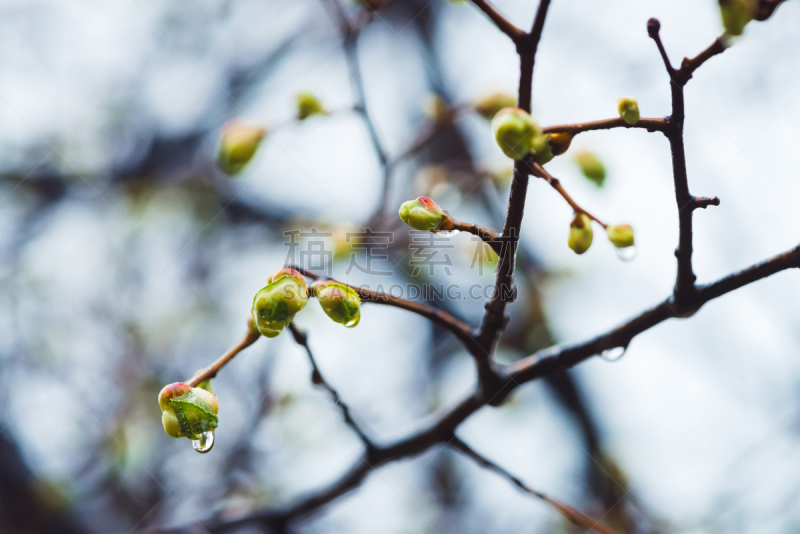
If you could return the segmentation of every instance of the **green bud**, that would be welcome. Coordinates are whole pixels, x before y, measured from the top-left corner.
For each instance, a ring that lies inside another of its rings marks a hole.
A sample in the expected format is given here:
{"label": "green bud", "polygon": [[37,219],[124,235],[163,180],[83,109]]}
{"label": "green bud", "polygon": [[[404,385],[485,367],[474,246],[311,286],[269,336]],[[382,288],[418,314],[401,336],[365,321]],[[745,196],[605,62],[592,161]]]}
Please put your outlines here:
{"label": "green bud", "polygon": [[540,164],[544,165],[554,158],[552,148],[548,142],[548,135],[539,135],[533,139],[531,146],[531,152],[535,160]]}
{"label": "green bud", "polygon": [[308,299],[308,293],[305,280],[296,270],[284,269],[271,276],[269,284],[257,292],[253,300],[252,315],[259,332],[266,337],[273,338],[280,334],[283,328],[292,322],[296,314],[304,308]]}
{"label": "green bud", "polygon": [[753,18],[755,7],[751,1],[747,0],[719,0],[720,12],[724,28],[726,33],[732,36],[740,36],[743,32],[745,27]]}
{"label": "green bud", "polygon": [[399,216],[404,223],[414,229],[424,231],[435,231],[441,227],[445,222],[449,220],[449,216],[444,211],[438,204],[428,197],[422,196],[414,200],[408,201],[402,204],[399,210]]}
{"label": "green bud", "polygon": [[547,140],[555,157],[563,154],[568,150],[574,135],[567,133],[554,133],[549,135],[548,133]]}
{"label": "green bud", "polygon": [[591,152],[584,151],[575,155],[574,161],[576,162],[584,176],[591,181],[598,187],[602,187],[603,184],[606,178],[606,169],[602,162]]}
{"label": "green bud", "polygon": [[609,240],[616,248],[626,248],[634,245],[634,231],[631,225],[623,224],[622,225],[608,226],[606,229]]}
{"label": "green bud", "polygon": [[593,232],[590,217],[583,213],[577,213],[570,226],[570,230],[569,234],[568,243],[569,248],[579,255],[587,251],[590,247],[593,240]]}
{"label": "green bud", "polygon": [[620,116],[626,124],[633,125],[639,122],[640,114],[637,100],[629,97],[625,97],[618,100],[618,109]]}
{"label": "green bud", "polygon": [[495,93],[485,97],[474,104],[474,110],[482,117],[487,120],[491,121],[499,111],[505,108],[516,108],[517,104],[517,99],[513,94],[499,93]]}
{"label": "green bud", "polygon": [[240,119],[236,119],[226,123],[222,131],[217,162],[221,170],[230,175],[234,175],[241,171],[252,158],[266,135],[266,130],[256,125]]}
{"label": "green bud", "polygon": [[324,312],[335,322],[342,324],[346,327],[351,328],[355,327],[360,321],[360,305],[361,301],[357,292],[352,288],[343,284],[332,281],[321,281],[313,284],[312,288]]}
{"label": "green bud", "polygon": [[524,110],[516,108],[505,108],[496,114],[492,122],[492,127],[496,141],[504,153],[510,158],[516,160],[524,158],[531,150],[534,139],[542,134],[541,129],[536,121]]}
{"label": "green bud", "polygon": [[297,120],[304,120],[312,115],[323,114],[327,114],[327,112],[318,98],[310,92],[301,92],[296,95],[297,111]]}
{"label": "green bud", "polygon": [[162,425],[169,436],[176,438],[185,436],[193,440],[200,440],[205,432],[212,431],[218,426],[218,416],[219,406],[217,398],[214,394],[204,389],[192,387],[184,383],[174,383],[164,387],[159,394],[159,405],[162,410]]}

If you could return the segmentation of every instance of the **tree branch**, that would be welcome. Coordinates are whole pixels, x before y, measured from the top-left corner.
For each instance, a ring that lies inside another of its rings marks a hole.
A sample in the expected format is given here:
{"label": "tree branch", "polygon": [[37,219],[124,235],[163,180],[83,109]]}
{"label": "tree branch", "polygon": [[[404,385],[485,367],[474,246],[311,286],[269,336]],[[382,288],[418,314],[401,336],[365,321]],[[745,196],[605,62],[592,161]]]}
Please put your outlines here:
{"label": "tree branch", "polygon": [[600,534],[619,534],[618,532],[564,503],[529,487],[520,479],[506,470],[478,453],[457,437],[453,437],[449,442],[448,445],[470,458],[483,467],[501,475],[507,479],[518,488],[544,502],[574,524]]}
{"label": "tree branch", "polygon": [[649,132],[663,132],[667,130],[668,126],[667,120],[663,118],[643,118],[634,124],[628,124],[620,117],[615,119],[608,119],[575,124],[559,125],[543,128],[543,133],[568,133],[574,135],[584,132],[598,130],[605,130],[615,128],[636,128],[645,129]]}
{"label": "tree branch", "polygon": [[305,331],[298,328],[294,323],[290,323],[289,329],[296,343],[300,345],[305,349],[312,367],[312,372],[311,379],[313,383],[326,389],[330,394],[336,406],[340,408],[345,421],[358,436],[365,447],[365,455],[368,460],[373,456],[376,446],[355,421],[352,417],[349,407],[342,400],[339,394],[329,383],[323,376],[317,364],[316,360],[308,343],[308,337]]}
{"label": "tree branch", "polygon": [[[444,311],[425,304],[396,297],[386,294],[338,282],[351,288],[356,291],[363,302],[368,302],[387,305],[413,312],[445,328],[455,335],[468,349],[475,346],[475,339],[471,332],[471,328],[465,323],[455,318]],[[297,266],[292,265],[288,267],[293,269],[305,276],[314,280],[323,278],[317,274]]]}
{"label": "tree branch", "polygon": [[697,56],[691,59],[685,57],[682,63],[681,68],[677,71],[676,76],[677,81],[682,85],[686,85],[691,78],[694,72],[703,64],[712,57],[725,51],[727,47],[725,43],[725,35],[719,37],[706,49]]}
{"label": "tree branch", "polygon": [[511,39],[516,45],[524,38],[526,34],[505,18],[492,4],[485,0],[472,0],[472,2],[488,16],[494,23],[497,28],[511,38]]}
{"label": "tree branch", "polygon": [[252,319],[248,319],[248,331],[244,338],[237,344],[220,357],[208,367],[201,370],[191,379],[185,382],[190,386],[194,387],[206,380],[214,378],[222,367],[223,367],[243,350],[251,345],[260,338],[260,334],[256,329],[251,327],[251,323]]}
{"label": "tree branch", "polygon": [[472,224],[463,222],[450,218],[450,225],[443,230],[456,230],[466,232],[474,235],[478,237],[483,241],[491,246],[491,247],[499,256],[502,252],[502,242],[498,234],[482,227],[476,224]]}
{"label": "tree branch", "polygon": [[584,214],[605,228],[607,225],[598,218],[593,215],[576,203],[566,191],[558,179],[553,176],[541,165],[531,159],[525,161],[530,165],[529,169],[531,174],[547,181],[567,202],[571,206],[575,212]]}

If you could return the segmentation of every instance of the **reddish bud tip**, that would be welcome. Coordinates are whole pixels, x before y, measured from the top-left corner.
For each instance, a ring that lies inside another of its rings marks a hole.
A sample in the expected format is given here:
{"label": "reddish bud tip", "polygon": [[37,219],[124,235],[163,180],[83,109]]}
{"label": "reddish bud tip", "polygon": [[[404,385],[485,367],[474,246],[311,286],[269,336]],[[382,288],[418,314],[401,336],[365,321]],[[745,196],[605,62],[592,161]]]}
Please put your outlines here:
{"label": "reddish bud tip", "polygon": [[164,387],[159,394],[158,400],[162,411],[166,409],[167,405],[166,403],[169,399],[182,396],[189,392],[192,388],[188,384],[181,382],[170,384]]}

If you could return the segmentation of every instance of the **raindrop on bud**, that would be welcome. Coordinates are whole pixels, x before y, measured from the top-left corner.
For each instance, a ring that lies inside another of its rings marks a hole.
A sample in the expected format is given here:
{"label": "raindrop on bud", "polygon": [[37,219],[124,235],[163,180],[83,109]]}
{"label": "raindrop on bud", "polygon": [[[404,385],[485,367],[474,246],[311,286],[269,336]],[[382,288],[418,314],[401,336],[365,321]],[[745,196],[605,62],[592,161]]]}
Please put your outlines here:
{"label": "raindrop on bud", "polygon": [[214,431],[206,431],[197,439],[192,441],[193,448],[198,452],[203,454],[209,452],[213,448],[215,437]]}
{"label": "raindrop on bud", "polygon": [[629,262],[635,259],[638,254],[638,248],[635,246],[628,246],[630,247],[619,248],[615,248],[615,253],[619,259],[625,262]]}
{"label": "raindrop on bud", "polygon": [[353,288],[337,282],[331,281],[319,281],[312,285],[313,292],[316,296],[319,303],[323,310],[332,320],[349,328],[355,327],[360,322],[360,308],[361,300],[358,294]]}

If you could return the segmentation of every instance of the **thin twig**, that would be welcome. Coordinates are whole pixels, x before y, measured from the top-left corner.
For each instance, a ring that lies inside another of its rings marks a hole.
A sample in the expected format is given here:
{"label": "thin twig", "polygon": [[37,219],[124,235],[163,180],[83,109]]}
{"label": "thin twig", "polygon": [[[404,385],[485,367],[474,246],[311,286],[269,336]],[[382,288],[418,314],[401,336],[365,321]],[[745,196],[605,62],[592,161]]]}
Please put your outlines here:
{"label": "thin twig", "polygon": [[516,44],[525,37],[525,32],[518,28],[502,15],[492,4],[485,0],[472,0],[472,2],[488,16],[494,23],[497,28],[511,38],[512,41]]}
{"label": "thin twig", "polygon": [[584,132],[598,130],[605,130],[615,128],[645,129],[649,132],[664,132],[668,127],[668,123],[666,119],[662,118],[643,118],[634,124],[628,124],[621,118],[616,118],[572,124],[550,126],[542,129],[544,133],[568,133],[574,135]]}
{"label": "thin twig", "polygon": [[[387,305],[413,312],[426,318],[431,321],[444,327],[455,335],[466,347],[474,347],[475,340],[468,325],[440,309],[419,302],[407,300],[367,289],[338,282],[356,291],[363,302],[368,302]],[[323,276],[293,265],[288,267],[292,269],[311,279],[319,279]]]}
{"label": "thin twig", "polygon": [[502,248],[503,244],[501,239],[496,232],[493,232],[476,224],[467,223],[450,218],[450,224],[447,229],[451,229],[466,232],[476,236],[489,245],[499,256],[502,252]]}
{"label": "thin twig", "polygon": [[583,213],[596,222],[605,228],[608,225],[575,202],[565,189],[558,179],[551,175],[543,166],[536,162],[532,161],[528,161],[531,174],[532,174],[545,180],[563,197],[576,213]]}
{"label": "thin twig", "polygon": [[697,56],[691,59],[685,57],[682,63],[681,68],[677,71],[676,76],[677,80],[684,86],[699,67],[712,57],[722,53],[727,49],[725,37],[724,35],[718,38],[706,49]]}
{"label": "thin twig", "polygon": [[311,349],[308,343],[308,337],[305,331],[300,329],[290,322],[289,329],[295,342],[302,346],[305,350],[312,368],[312,383],[319,385],[326,389],[330,394],[335,404],[341,411],[344,419],[347,424],[359,437],[365,447],[365,454],[367,458],[371,458],[377,448],[373,442],[353,419],[348,406],[342,400],[339,394],[324,377],[321,372]]}
{"label": "thin twig", "polygon": [[493,471],[508,479],[511,483],[526,493],[530,494],[549,505],[564,517],[576,525],[599,534],[619,534],[618,532],[581,512],[575,508],[527,486],[522,480],[503,468],[478,453],[457,437],[453,437],[448,443],[449,446],[464,454],[486,469]]}
{"label": "thin twig", "polygon": [[[240,342],[230,349],[209,366],[205,368],[185,383],[192,387],[195,387],[202,382],[215,377],[219,370],[223,367],[243,350],[251,345],[261,337],[258,331],[253,328],[248,328],[248,332]],[[248,325],[250,324],[250,320],[248,320]]]}

